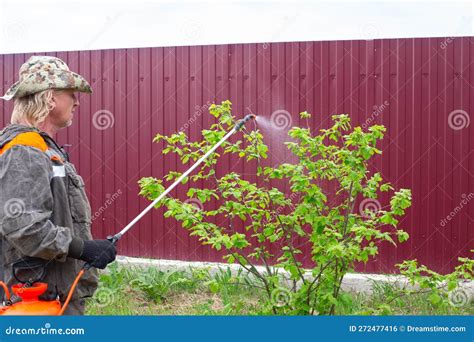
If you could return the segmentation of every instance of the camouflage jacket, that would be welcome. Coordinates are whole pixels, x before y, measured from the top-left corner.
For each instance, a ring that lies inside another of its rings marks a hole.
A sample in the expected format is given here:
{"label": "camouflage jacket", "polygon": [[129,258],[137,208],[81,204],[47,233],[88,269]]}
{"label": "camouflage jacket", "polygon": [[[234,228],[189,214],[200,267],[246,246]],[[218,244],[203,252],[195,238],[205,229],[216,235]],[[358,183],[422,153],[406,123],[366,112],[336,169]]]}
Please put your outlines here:
{"label": "camouflage jacket", "polygon": [[[74,166],[68,160],[67,156],[54,140],[45,133],[24,125],[10,125],[0,132],[0,234],[3,240],[3,260],[6,282],[10,286],[15,282],[11,270],[11,264],[23,257],[34,257],[44,259],[47,266],[47,272],[43,281],[49,284],[46,297],[53,298],[57,295],[64,301],[68,291],[84,262],[67,256],[71,241],[75,238],[91,240],[91,210],[85,192],[83,179],[78,175]],[[98,277],[96,269],[90,269],[82,276],[72,299],[92,296],[97,287]]]}

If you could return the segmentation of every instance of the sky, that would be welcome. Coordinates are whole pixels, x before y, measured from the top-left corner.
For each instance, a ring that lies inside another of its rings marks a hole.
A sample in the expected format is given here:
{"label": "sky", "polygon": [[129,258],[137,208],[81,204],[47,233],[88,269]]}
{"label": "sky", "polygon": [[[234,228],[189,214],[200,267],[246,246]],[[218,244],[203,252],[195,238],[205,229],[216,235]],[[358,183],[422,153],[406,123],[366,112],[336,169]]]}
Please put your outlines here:
{"label": "sky", "polygon": [[470,1],[348,1],[184,1],[138,0],[134,1],[116,0],[48,0],[44,1],[0,0],[0,54],[31,52],[44,52],[146,47],[199,45],[239,43],[338,40],[394,38],[474,36],[474,3]]}

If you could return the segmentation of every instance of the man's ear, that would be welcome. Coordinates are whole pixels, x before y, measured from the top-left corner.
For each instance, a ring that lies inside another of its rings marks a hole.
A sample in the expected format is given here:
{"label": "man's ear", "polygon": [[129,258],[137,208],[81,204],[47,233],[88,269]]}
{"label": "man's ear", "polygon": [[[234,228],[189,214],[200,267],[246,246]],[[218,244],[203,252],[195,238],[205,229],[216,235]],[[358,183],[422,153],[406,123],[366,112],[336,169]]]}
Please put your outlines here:
{"label": "man's ear", "polygon": [[50,111],[54,109],[57,105],[57,98],[58,92],[54,90],[53,90],[51,99],[49,100],[48,105]]}

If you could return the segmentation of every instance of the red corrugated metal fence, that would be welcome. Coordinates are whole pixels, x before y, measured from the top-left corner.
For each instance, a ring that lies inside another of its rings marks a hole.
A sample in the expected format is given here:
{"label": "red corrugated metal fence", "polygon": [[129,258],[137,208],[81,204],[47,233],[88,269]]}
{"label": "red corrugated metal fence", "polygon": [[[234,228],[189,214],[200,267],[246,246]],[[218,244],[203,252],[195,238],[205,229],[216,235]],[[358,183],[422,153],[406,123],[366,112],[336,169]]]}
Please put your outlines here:
{"label": "red corrugated metal fence", "polygon": [[[54,53],[47,53],[64,59],[70,67],[90,80],[95,94],[80,96],[81,107],[73,125],[58,136],[59,144],[71,144],[70,155],[85,180],[94,215],[93,230],[95,236],[102,237],[117,232],[142,210],[148,202],[138,197],[138,179],[144,176],[162,177],[166,173],[177,168],[177,161],[170,156],[162,157],[160,145],[150,143],[157,132],[168,134],[184,128],[193,139],[198,139],[201,128],[209,127],[213,119],[207,114],[207,108],[213,101],[232,100],[235,114],[243,115],[252,112],[270,118],[273,112],[291,113],[292,124],[299,124],[298,113],[305,110],[313,114],[312,125],[315,129],[327,126],[331,114],[349,113],[355,124],[367,126],[376,122],[387,126],[387,134],[382,144],[383,157],[375,160],[374,165],[394,186],[412,188],[413,206],[400,225],[411,234],[410,240],[397,248],[387,245],[382,246],[382,253],[375,262],[360,268],[368,272],[391,272],[394,264],[406,258],[415,258],[441,272],[450,271],[459,255],[466,255],[473,248],[474,188],[473,124],[468,124],[474,108],[470,99],[474,97],[474,38],[424,38],[350,41],[255,44],[131,49]],[[120,243],[120,253],[128,255],[187,260],[220,260],[221,254],[200,245],[170,219],[163,219],[162,211],[156,210],[144,218]],[[4,92],[16,79],[19,66],[32,54],[0,55],[0,81]],[[265,139],[270,148],[270,164],[287,160],[289,155],[282,143],[282,130]],[[219,166],[219,175],[231,170],[250,173],[249,167],[224,156]],[[0,121],[2,126],[9,122],[12,103],[1,102]],[[174,191],[174,195],[186,191],[186,185]],[[389,199],[383,195],[379,201],[385,205]]]}

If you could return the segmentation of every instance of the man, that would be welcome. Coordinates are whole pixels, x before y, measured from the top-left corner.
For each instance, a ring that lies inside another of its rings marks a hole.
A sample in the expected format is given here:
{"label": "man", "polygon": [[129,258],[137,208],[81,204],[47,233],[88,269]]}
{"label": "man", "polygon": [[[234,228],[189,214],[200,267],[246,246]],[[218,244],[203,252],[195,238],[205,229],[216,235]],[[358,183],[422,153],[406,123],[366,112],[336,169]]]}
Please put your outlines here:
{"label": "man", "polygon": [[[82,76],[70,71],[67,65],[59,58],[47,56],[33,56],[19,69],[19,81],[10,87],[2,99],[15,101],[10,125],[0,132],[0,234],[3,241],[3,261],[6,281],[11,286],[15,281],[11,265],[22,259],[21,279],[34,279],[38,271],[32,265],[39,260],[44,264],[46,273],[42,281],[49,284],[44,298],[53,299],[58,297],[63,303],[75,277],[86,262],[94,267],[103,269],[116,258],[116,250],[114,244],[107,240],[92,240],[91,229],[91,210],[84,188],[84,183],[66,154],[53,139],[58,131],[71,125],[75,110],[80,104],[74,92],[92,93],[90,85]],[[89,269],[81,279],[65,313],[71,315],[83,315],[85,310],[84,298],[92,296],[97,287],[98,279],[97,270]]]}

